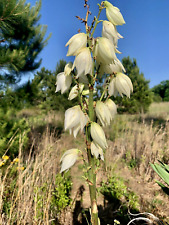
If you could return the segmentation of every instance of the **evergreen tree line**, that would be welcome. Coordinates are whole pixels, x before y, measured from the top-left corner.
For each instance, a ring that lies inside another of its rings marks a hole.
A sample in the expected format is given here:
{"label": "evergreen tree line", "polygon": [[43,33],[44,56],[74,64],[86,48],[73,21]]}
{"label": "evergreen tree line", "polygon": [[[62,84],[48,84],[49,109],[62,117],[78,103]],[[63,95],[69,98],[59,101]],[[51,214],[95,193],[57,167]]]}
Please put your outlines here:
{"label": "evergreen tree line", "polygon": [[154,93],[154,101],[158,102],[165,101],[163,102],[168,102],[169,100],[169,80],[164,80],[166,81],[162,81],[161,83],[157,85],[152,88],[152,92]]}
{"label": "evergreen tree line", "polygon": [[63,71],[66,64],[66,61],[62,60],[56,65],[56,70],[52,72],[52,71],[45,69],[44,67],[34,75],[34,78],[31,82],[30,80],[24,84],[14,89],[14,90],[8,87],[7,87],[5,91],[3,90],[1,93],[1,99],[0,106],[6,110],[10,108],[14,108],[18,110],[20,110],[24,108],[28,108],[37,107],[40,109],[44,109],[46,111],[51,110],[62,111],[72,106],[76,100],[72,102],[68,100],[68,93],[61,95],[59,93],[55,93],[56,88],[55,84],[56,82],[56,78],[57,74]]}
{"label": "evergreen tree line", "polygon": [[[8,87],[7,86],[6,90],[1,92],[1,107],[6,108],[13,107],[19,110],[23,108],[27,108],[35,106],[45,110],[65,110],[75,103],[76,99],[72,101],[74,102],[68,100],[68,93],[61,95],[59,93],[55,93],[56,86],[55,86],[57,74],[64,71],[64,66],[66,65],[66,61],[60,60],[56,67],[56,70],[52,72],[52,71],[43,68],[34,75],[34,79],[25,83],[25,84],[13,90]],[[126,73],[130,78],[133,84],[133,88],[134,90],[129,100],[127,97],[120,98],[120,97],[112,98],[118,106],[118,111],[121,113],[127,112],[128,113],[136,113],[147,112],[153,98],[153,94],[149,86],[149,82],[144,77],[143,73],[140,73],[135,58],[133,61],[128,57],[122,60],[123,64],[126,69]],[[103,79],[100,83],[100,88],[102,88],[102,82],[104,82],[104,76]],[[96,98],[100,96],[96,96]]]}

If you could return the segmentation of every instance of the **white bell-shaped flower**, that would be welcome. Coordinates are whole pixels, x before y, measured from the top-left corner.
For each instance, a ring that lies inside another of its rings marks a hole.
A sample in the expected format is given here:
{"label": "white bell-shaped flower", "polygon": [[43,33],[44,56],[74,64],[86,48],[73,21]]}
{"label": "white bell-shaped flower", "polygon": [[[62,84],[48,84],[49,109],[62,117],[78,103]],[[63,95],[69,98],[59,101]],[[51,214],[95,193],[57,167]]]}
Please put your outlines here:
{"label": "white bell-shaped flower", "polygon": [[94,55],[98,64],[102,63],[103,64],[110,64],[116,59],[117,59],[115,52],[115,47],[111,41],[105,37],[101,37],[97,39],[96,45],[94,51]]}
{"label": "white bell-shaped flower", "polygon": [[80,85],[75,85],[71,90],[69,94],[68,100],[71,100],[77,97],[79,92],[80,94],[83,90],[84,86],[84,84],[78,84]]}
{"label": "white bell-shaped flower", "polygon": [[99,75],[103,75],[104,73],[107,74],[111,74],[119,72],[126,72],[125,68],[124,67],[118,58],[114,60],[115,61],[110,64],[101,64],[100,68],[99,69]]}
{"label": "white bell-shaped flower", "polygon": [[74,69],[76,66],[77,72],[77,77],[84,76],[82,75],[92,74],[92,71],[93,63],[90,51],[88,47],[84,47],[86,48],[81,49],[76,56],[73,66]]}
{"label": "white bell-shaped flower", "polygon": [[121,14],[119,9],[111,4],[110,2],[106,1],[104,1],[104,5],[106,8],[106,15],[108,19],[112,24],[117,25],[121,25],[125,24],[124,18],[123,18],[122,14]]}
{"label": "white bell-shaped flower", "polygon": [[98,160],[98,158],[100,154],[100,158],[104,161],[103,149],[98,145],[93,142],[91,142],[91,151],[92,155],[94,155]]}
{"label": "white bell-shaped flower", "polygon": [[102,149],[106,149],[108,147],[104,131],[103,130],[100,125],[94,122],[92,122],[91,125],[91,136],[94,142],[99,145]]}
{"label": "white bell-shaped flower", "polygon": [[110,125],[111,117],[111,115],[108,107],[107,106],[107,105],[100,101],[97,101],[95,109],[96,115],[100,122],[101,122],[102,126],[105,126]]}
{"label": "white bell-shaped flower", "polygon": [[117,113],[117,107],[115,103],[110,99],[109,99],[107,100],[106,100],[105,104],[108,108],[110,112],[111,116],[111,121]]}
{"label": "white bell-shaped flower", "polygon": [[117,31],[116,26],[111,23],[112,22],[107,21],[103,21],[103,23],[102,36],[107,38],[108,39],[113,42],[114,46],[117,47],[118,40],[119,38],[123,38]]}
{"label": "white bell-shaped flower", "polygon": [[71,75],[66,75],[64,74],[66,73],[62,72],[57,75],[56,88],[56,92],[61,91],[61,94],[65,93],[70,87],[72,82],[72,78]]}
{"label": "white bell-shaped flower", "polygon": [[66,43],[66,47],[67,46],[69,45],[68,52],[67,51],[67,56],[75,56],[78,52],[81,49],[85,47],[86,47],[87,43],[87,34],[83,33],[79,33],[75,35]]}
{"label": "white bell-shaped flower", "polygon": [[80,129],[81,131],[82,132],[88,121],[88,116],[84,114],[80,108],[80,106],[75,106],[71,108],[70,108],[65,111],[65,117],[64,126],[65,130],[69,130],[70,134],[73,133],[74,137],[76,138],[76,137]]}
{"label": "white bell-shaped flower", "polygon": [[60,173],[61,173],[67,170],[74,165],[78,157],[79,150],[77,149],[69,149],[71,150],[67,150],[63,155],[60,161],[61,163],[61,168]]}
{"label": "white bell-shaped flower", "polygon": [[130,93],[133,92],[133,86],[131,81],[129,77],[126,75],[122,73],[117,73],[116,77],[111,80],[109,85],[108,90],[110,96],[114,95],[116,97],[118,92],[122,98],[124,93],[127,97],[131,98],[130,97]]}

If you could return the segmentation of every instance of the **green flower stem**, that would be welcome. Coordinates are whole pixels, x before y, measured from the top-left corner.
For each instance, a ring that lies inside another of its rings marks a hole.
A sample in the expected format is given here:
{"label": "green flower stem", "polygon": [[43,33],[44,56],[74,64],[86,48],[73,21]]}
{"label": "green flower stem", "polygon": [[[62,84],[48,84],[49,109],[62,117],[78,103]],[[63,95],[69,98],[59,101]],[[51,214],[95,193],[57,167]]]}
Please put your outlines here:
{"label": "green flower stem", "polygon": [[95,25],[91,34],[91,37],[93,37],[94,33],[98,23],[99,23],[99,19],[101,12],[103,8],[99,5],[99,10],[98,15],[95,22]]}
{"label": "green flower stem", "polygon": [[104,89],[104,90],[100,98],[100,100],[101,102],[106,92],[107,88],[107,85]]}
{"label": "green flower stem", "polygon": [[[88,171],[88,180],[90,196],[91,204],[91,221],[92,225],[98,225],[98,211],[97,207],[96,188],[96,179],[95,162],[95,158],[92,156],[91,151],[91,134],[90,125],[86,127],[86,136],[87,152],[89,168],[90,168]],[[93,102],[93,94],[95,81],[95,77],[93,76],[92,75],[89,79],[89,97],[88,112],[89,118],[91,122],[94,122],[95,117],[94,113]],[[92,39],[96,28],[99,21],[100,14],[103,8],[100,5],[99,7],[99,12],[95,22],[95,24],[89,40],[88,43],[91,50],[92,52]],[[89,32],[86,28],[86,31],[89,38]],[[94,62],[93,64],[93,74],[94,72]]]}
{"label": "green flower stem", "polygon": [[[90,125],[89,127],[88,125],[86,134],[87,146],[87,152],[89,167],[90,168],[88,172],[89,185],[89,189],[91,202],[91,219],[92,225],[98,225],[98,211],[97,207],[96,190],[96,181],[95,164],[95,160],[91,153],[91,136]],[[92,84],[89,88],[89,107],[88,105],[89,113],[89,117],[90,121],[94,121],[94,116],[93,99],[93,86]],[[93,82],[92,80],[91,84]]]}

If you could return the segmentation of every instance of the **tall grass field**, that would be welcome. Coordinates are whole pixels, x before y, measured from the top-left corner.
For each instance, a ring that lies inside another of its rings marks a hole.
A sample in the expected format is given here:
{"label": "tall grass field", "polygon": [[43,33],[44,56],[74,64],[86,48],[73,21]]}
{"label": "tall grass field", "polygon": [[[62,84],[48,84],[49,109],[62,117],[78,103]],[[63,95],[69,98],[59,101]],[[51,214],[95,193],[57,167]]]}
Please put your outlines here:
{"label": "tall grass field", "polygon": [[[0,160],[0,224],[7,225],[60,224],[68,225],[71,224],[88,224],[88,217],[90,217],[88,188],[84,178],[84,169],[82,165],[82,157],[79,158],[77,164],[68,172],[64,175],[60,174],[60,160],[62,155],[65,150],[73,147],[83,149],[84,147],[84,135],[82,134],[75,139],[64,131],[63,124],[64,117],[63,113],[50,112],[47,115],[34,109],[27,110],[25,109],[18,113],[18,117],[26,119],[31,126],[28,145],[25,148],[22,141],[24,136],[20,134],[19,142],[18,155],[14,157],[8,154],[10,147],[4,154]],[[169,221],[169,212],[168,195],[167,197],[155,181],[160,179],[150,166],[150,162],[153,163],[159,160],[169,164],[169,102],[164,103],[153,103],[150,107],[148,114],[130,115],[117,115],[115,119],[112,123],[106,130],[106,135],[109,147],[106,152],[105,159],[99,172],[97,181],[98,191],[98,195],[99,217],[102,224],[122,224],[126,225],[131,219],[133,214],[147,212],[152,214],[161,219],[164,223]]]}

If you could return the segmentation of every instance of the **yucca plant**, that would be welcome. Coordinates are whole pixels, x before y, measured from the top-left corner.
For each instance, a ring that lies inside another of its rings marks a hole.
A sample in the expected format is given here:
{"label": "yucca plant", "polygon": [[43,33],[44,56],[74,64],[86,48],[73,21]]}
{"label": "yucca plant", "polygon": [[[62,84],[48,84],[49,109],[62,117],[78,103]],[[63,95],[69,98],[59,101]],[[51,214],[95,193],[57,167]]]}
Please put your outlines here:
{"label": "yucca plant", "polygon": [[158,162],[161,164],[156,163],[152,164],[150,164],[153,169],[160,177],[167,185],[166,187],[163,183],[159,182],[161,181],[156,181],[157,183],[168,196],[169,194],[169,166],[164,163],[160,161]]}

